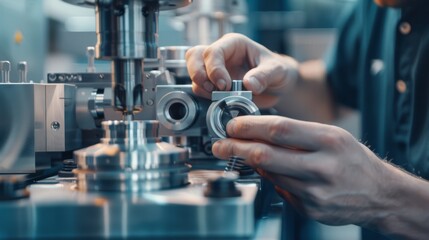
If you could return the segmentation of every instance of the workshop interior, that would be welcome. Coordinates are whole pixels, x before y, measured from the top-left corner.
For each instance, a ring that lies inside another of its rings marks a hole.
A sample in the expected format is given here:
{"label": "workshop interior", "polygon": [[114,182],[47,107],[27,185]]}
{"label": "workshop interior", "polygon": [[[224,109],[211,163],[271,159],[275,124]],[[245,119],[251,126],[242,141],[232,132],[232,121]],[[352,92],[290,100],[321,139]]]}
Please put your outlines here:
{"label": "workshop interior", "polygon": [[[354,4],[354,0],[127,0],[0,0],[0,213],[0,239],[92,238],[171,239],[360,239],[360,229],[355,226],[331,227],[303,218],[277,195],[272,185],[243,163],[244,159],[233,157],[227,161],[216,159],[211,152],[211,144],[226,136],[225,127],[228,121],[237,116],[274,114],[271,109],[259,109],[252,100],[252,93],[244,88],[241,79],[234,80],[231,90],[213,92],[210,100],[194,95],[185,60],[186,51],[193,46],[210,44],[229,32],[242,33],[273,51],[290,55],[299,60],[322,58],[334,42],[340,15]],[[351,114],[339,124],[355,134],[359,132],[356,115]]]}

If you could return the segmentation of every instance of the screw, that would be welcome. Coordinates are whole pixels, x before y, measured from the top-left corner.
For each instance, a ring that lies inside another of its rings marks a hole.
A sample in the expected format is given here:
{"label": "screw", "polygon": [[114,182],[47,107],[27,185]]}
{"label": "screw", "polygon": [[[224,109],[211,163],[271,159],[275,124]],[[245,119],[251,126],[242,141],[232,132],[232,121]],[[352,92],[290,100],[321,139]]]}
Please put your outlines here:
{"label": "screw", "polygon": [[51,129],[53,129],[55,131],[59,129],[60,129],[60,123],[56,121],[53,121],[51,124]]}

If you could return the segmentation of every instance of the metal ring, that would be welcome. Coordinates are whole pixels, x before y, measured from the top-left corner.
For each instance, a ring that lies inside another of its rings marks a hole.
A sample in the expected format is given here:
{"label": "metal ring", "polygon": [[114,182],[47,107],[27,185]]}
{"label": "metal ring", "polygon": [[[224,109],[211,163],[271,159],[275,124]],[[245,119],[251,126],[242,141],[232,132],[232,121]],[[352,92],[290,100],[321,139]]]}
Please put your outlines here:
{"label": "metal ring", "polygon": [[[190,95],[183,91],[173,91],[163,96],[160,100],[157,105],[157,116],[160,123],[161,124],[168,129],[176,131],[184,130],[188,128],[193,124],[197,117],[197,111],[198,107],[195,101]],[[176,105],[174,104],[179,104],[185,108],[184,116],[179,118],[172,116],[171,111]]]}
{"label": "metal ring", "polygon": [[[260,115],[259,109],[252,101],[247,98],[240,96],[230,96],[222,99],[218,101],[212,103],[209,108],[206,117],[206,121],[209,133],[212,137],[219,138],[227,138],[226,129],[226,124],[222,123],[222,118],[226,112],[230,109],[237,109],[246,115]],[[231,116],[233,118],[237,116]]]}

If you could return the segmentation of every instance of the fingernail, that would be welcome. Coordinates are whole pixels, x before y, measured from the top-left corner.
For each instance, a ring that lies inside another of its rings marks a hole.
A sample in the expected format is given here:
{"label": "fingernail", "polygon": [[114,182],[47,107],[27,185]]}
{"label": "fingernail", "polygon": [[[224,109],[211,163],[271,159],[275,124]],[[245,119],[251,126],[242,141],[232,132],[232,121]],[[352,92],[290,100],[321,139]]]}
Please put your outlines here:
{"label": "fingernail", "polygon": [[214,87],[214,85],[210,82],[205,82],[203,85],[204,89],[209,92],[213,91]]}
{"label": "fingernail", "polygon": [[254,77],[253,76],[249,77],[248,81],[252,87],[253,92],[260,93],[262,91],[262,87],[261,83]]}
{"label": "fingernail", "polygon": [[227,137],[231,136],[233,133],[233,132],[235,121],[236,120],[232,119],[227,123],[226,127],[226,131]]}
{"label": "fingernail", "polygon": [[220,90],[224,90],[226,87],[226,81],[222,79],[219,79],[216,84],[218,89]]}

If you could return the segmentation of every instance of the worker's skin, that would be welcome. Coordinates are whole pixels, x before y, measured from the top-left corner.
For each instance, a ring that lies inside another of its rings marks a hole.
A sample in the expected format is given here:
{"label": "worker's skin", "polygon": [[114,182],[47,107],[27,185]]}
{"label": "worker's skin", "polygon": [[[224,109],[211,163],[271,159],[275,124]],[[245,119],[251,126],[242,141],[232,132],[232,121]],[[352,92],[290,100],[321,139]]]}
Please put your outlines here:
{"label": "worker's skin", "polygon": [[[196,94],[209,98],[214,89],[231,89],[231,79],[243,79],[245,87],[253,92],[255,102],[261,107],[275,107],[280,114],[307,120],[301,121],[279,116],[248,116],[238,117],[229,122],[227,126],[228,138],[216,142],[213,147],[213,154],[222,159],[227,159],[231,156],[240,156],[260,174],[273,182],[278,192],[301,212],[323,223],[334,225],[355,224],[381,232],[389,236],[422,239],[429,235],[429,182],[413,176],[377,157],[369,148],[362,144],[346,131],[334,126],[323,124],[331,122],[338,116],[339,108],[333,100],[326,83],[323,63],[319,61],[299,63],[292,58],[274,53],[244,36],[237,34],[229,34],[209,46],[198,46],[189,50],[186,55],[188,70],[193,82],[193,90]],[[399,7],[414,1],[374,0],[381,6]],[[309,99],[301,96],[314,96]]]}

